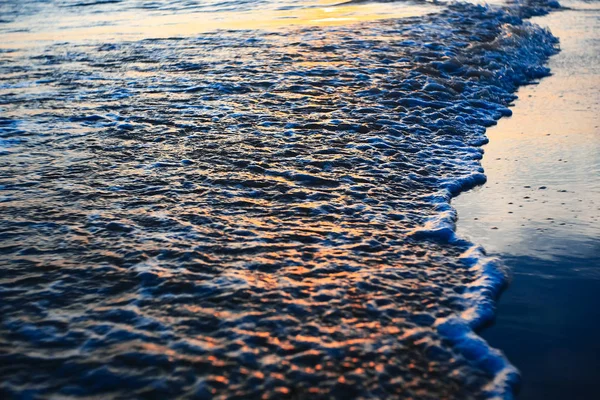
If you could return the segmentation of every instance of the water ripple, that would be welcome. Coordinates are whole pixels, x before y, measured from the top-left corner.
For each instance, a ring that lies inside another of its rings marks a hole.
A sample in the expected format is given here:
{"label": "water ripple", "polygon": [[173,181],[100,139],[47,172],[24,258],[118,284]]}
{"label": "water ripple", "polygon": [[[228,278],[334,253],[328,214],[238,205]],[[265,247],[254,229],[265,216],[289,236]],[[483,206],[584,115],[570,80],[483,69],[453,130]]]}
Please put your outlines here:
{"label": "water ripple", "polygon": [[506,114],[516,86],[548,74],[542,63],[556,48],[550,33],[519,19],[532,13],[532,7],[518,6],[507,11],[457,4],[435,15],[331,28],[306,28],[274,33],[223,31],[192,38],[147,40],[98,45],[54,44],[38,55],[0,53],[1,221],[0,324],[0,391],[10,397],[74,396],[228,398],[369,398],[470,399],[509,395],[518,373],[471,331],[493,313],[493,300],[504,280],[496,265],[454,235],[450,196],[485,180],[479,162],[485,129]]}

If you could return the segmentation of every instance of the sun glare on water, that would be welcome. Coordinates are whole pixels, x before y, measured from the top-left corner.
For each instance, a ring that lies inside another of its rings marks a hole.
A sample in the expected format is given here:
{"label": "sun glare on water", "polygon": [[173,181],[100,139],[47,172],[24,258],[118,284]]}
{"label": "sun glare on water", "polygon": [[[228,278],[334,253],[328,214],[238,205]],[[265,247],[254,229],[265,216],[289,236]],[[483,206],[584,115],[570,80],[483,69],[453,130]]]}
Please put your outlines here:
{"label": "sun glare on water", "polygon": [[289,6],[268,6],[264,8],[245,10],[222,10],[206,9],[180,12],[160,11],[145,12],[142,16],[138,10],[125,10],[118,8],[102,7],[98,12],[82,15],[68,9],[51,9],[46,12],[23,18],[10,24],[10,30],[3,32],[3,42],[0,47],[11,48],[57,41],[92,41],[137,40],[147,38],[161,38],[193,35],[208,31],[223,30],[283,29],[294,26],[332,26],[381,19],[396,18],[422,15],[430,11],[432,6],[402,3],[340,3],[334,0],[304,0]]}

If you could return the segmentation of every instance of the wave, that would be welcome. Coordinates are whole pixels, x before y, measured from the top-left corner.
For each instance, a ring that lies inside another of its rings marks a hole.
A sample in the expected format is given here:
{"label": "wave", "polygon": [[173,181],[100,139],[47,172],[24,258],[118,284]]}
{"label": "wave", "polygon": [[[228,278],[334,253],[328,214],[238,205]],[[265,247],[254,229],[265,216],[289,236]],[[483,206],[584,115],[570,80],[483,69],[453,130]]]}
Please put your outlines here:
{"label": "wave", "polygon": [[480,248],[456,236],[451,197],[486,180],[480,163],[486,128],[510,113],[517,88],[549,74],[544,61],[557,51],[557,40],[546,30],[524,20],[549,11],[558,4],[535,1],[495,7],[453,3],[428,16],[331,27],[306,27],[274,32],[220,31],[193,37],[96,44],[56,43],[38,53],[2,54],[0,93],[0,144],[1,255],[0,393],[9,397],[73,396],[235,398],[372,398],[391,397],[429,399],[512,398],[519,379],[518,370],[474,333],[493,318],[494,301],[507,281],[506,271]]}

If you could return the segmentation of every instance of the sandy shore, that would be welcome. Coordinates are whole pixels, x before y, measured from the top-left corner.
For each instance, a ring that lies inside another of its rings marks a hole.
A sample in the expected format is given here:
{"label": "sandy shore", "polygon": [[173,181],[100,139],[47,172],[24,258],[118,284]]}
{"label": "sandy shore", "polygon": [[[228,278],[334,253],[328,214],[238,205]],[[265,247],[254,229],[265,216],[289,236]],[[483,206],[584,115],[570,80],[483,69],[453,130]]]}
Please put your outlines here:
{"label": "sandy shore", "polygon": [[520,399],[589,399],[598,379],[600,346],[596,337],[600,327],[599,297],[600,287],[600,117],[598,111],[600,100],[600,8],[598,2],[561,2],[570,8],[533,21],[548,28],[561,40],[561,52],[549,61],[553,75],[539,84],[522,88],[513,110],[514,116],[488,131],[490,142],[485,148],[483,163],[488,180],[486,185],[461,195],[453,203],[459,214],[458,233],[483,245],[490,254],[500,256],[514,273],[513,282],[500,301],[496,324],[482,334],[492,345],[501,349],[524,375]]}

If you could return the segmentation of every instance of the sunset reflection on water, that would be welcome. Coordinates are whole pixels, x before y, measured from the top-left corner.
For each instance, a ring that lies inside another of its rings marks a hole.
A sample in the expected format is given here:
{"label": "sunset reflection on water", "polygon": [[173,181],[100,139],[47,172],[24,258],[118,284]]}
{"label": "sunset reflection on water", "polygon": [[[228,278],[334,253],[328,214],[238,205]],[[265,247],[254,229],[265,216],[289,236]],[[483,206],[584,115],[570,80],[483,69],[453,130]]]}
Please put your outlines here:
{"label": "sunset reflection on water", "polygon": [[[497,11],[465,4],[446,7],[395,3],[338,5],[321,1],[283,9],[279,3],[240,2],[237,10],[202,9],[192,12],[176,2],[154,3],[159,9],[146,10],[138,0],[63,8],[61,0],[40,5],[43,12],[22,13],[0,26],[5,45],[28,49],[0,52],[2,157],[0,161],[2,255],[12,266],[0,270],[0,289],[6,296],[0,306],[9,323],[0,325],[0,351],[10,355],[1,372],[11,377],[7,390],[19,394],[34,380],[42,393],[60,397],[105,395],[115,397],[271,398],[292,397],[460,399],[507,397],[517,380],[517,370],[472,332],[493,316],[494,298],[506,280],[503,272],[477,247],[454,236],[450,196],[484,180],[479,163],[484,130],[505,114],[517,84],[545,71],[539,67],[554,50],[550,33],[519,21],[522,10]],[[70,359],[57,358],[57,351],[70,352]]]}
{"label": "sunset reflection on water", "polygon": [[341,2],[334,0],[303,0],[303,1],[275,4],[270,2],[247,11],[241,11],[234,9],[217,10],[213,8],[154,12],[148,12],[144,10],[124,10],[118,3],[114,5],[106,4],[95,13],[85,15],[83,19],[79,13],[68,8],[58,9],[50,9],[42,15],[26,16],[10,24],[7,30],[0,25],[0,32],[3,38],[0,48],[9,48],[38,45],[43,42],[62,41],[135,40],[147,38],[160,38],[195,35],[204,32],[219,30],[248,30],[261,29],[270,30],[301,26],[334,26],[383,19],[398,18],[421,15],[435,11],[434,6],[423,3],[401,2]]}

